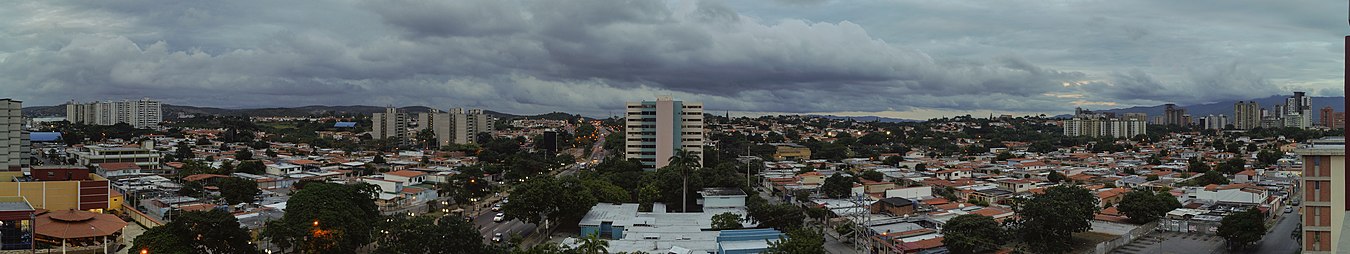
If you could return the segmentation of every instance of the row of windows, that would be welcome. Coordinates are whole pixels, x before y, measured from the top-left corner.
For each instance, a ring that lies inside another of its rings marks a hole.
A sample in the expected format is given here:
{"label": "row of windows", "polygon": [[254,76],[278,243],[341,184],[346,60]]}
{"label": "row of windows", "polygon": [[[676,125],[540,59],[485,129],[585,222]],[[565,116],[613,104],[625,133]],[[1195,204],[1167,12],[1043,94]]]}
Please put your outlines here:
{"label": "row of windows", "polygon": [[654,145],[629,145],[626,147],[631,148],[656,148],[656,146]]}

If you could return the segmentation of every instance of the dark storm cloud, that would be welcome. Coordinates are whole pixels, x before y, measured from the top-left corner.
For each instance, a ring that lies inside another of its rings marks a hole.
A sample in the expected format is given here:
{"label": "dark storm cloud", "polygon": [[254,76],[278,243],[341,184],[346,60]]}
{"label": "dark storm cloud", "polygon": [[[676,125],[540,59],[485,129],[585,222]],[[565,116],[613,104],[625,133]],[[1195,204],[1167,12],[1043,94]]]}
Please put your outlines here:
{"label": "dark storm cloud", "polygon": [[[1326,77],[1312,75],[1303,80],[1269,72],[1319,73],[1270,62],[1339,61],[1307,58],[1301,41],[1288,42],[1283,52],[1269,53],[1272,44],[1221,45],[1200,34],[1186,34],[1147,22],[1156,6],[1088,3],[1043,4],[1039,2],[997,3],[876,1],[849,2],[791,1],[780,14],[820,9],[835,16],[777,17],[752,7],[733,8],[718,1],[577,0],[573,1],[498,0],[438,1],[425,0],[276,2],[270,1],[143,1],[103,2],[27,2],[0,11],[0,38],[0,65],[0,92],[41,106],[73,98],[82,100],[153,97],[175,104],[236,107],[338,104],[466,106],[525,113],[560,111],[600,114],[620,108],[623,102],[667,95],[704,102],[713,110],[773,112],[902,111],[917,109],[1039,111],[1063,111],[1077,101],[1135,103],[1200,102],[1283,92],[1282,85],[1315,84]],[[1275,26],[1254,32],[1279,37],[1282,31],[1318,32],[1317,19],[1294,17],[1289,21],[1260,16],[1238,22],[1240,26],[1206,28],[1215,30]],[[1299,6],[1271,10],[1275,14],[1297,16],[1310,10]],[[1210,18],[1229,17],[1247,12],[1224,10],[1196,15]],[[1226,51],[1253,50],[1249,60],[1237,61]],[[1318,43],[1314,51],[1337,50]],[[859,7],[883,7],[857,12],[846,11]],[[909,19],[885,23],[891,16]],[[1188,3],[1177,8],[1200,8]]]}

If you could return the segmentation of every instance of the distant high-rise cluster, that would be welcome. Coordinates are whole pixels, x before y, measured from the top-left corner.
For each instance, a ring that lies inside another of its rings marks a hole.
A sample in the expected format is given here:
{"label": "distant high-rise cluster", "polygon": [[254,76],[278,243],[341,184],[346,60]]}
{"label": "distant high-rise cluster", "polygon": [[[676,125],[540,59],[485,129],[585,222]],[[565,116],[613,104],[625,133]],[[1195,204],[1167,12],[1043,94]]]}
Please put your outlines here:
{"label": "distant high-rise cluster", "polygon": [[92,125],[114,125],[120,123],[125,123],[137,128],[149,129],[158,127],[162,119],[162,106],[159,101],[147,99],[132,100],[78,103],[72,100],[66,104],[66,120],[73,123]]}
{"label": "distant high-rise cluster", "polygon": [[492,132],[494,127],[491,118],[480,109],[469,109],[455,108],[445,111],[434,110],[424,113],[417,113],[415,120],[411,114],[402,112],[393,107],[387,107],[383,113],[373,113],[372,118],[372,133],[374,137],[379,138],[394,140],[400,144],[405,144],[413,139],[417,133],[426,130],[431,130],[439,147],[451,144],[463,144],[476,143],[475,136],[479,133]]}
{"label": "distant high-rise cluster", "polygon": [[1165,104],[1163,121],[1162,124],[1167,125],[1188,126],[1192,123],[1190,115],[1186,113],[1186,109],[1178,106],[1175,104]]}
{"label": "distant high-rise cluster", "polygon": [[1140,113],[1128,113],[1119,118],[1113,113],[1095,113],[1089,110],[1078,108],[1075,112],[1075,116],[1064,124],[1064,135],[1069,136],[1107,137],[1124,138],[1128,138],[1147,133],[1147,115]]}
{"label": "distant high-rise cluster", "polygon": [[1345,127],[1344,122],[1344,112],[1335,112],[1333,108],[1329,106],[1320,109],[1319,125],[1327,127],[1331,129],[1339,129]]}
{"label": "distant high-rise cluster", "polygon": [[19,171],[23,168],[29,166],[29,145],[28,132],[22,130],[23,117],[21,111],[23,102],[6,98],[7,99],[0,99],[0,164],[0,171]]}
{"label": "distant high-rise cluster", "polygon": [[630,102],[626,103],[627,109],[625,135],[625,159],[638,159],[642,164],[644,169],[650,170],[666,166],[669,162],[669,158],[678,150],[682,149],[701,156],[704,143],[703,103],[677,101],[667,96],[663,96],[654,101]]}
{"label": "distant high-rise cluster", "polygon": [[1200,127],[1207,129],[1221,130],[1226,128],[1228,121],[1227,116],[1223,114],[1215,115],[1211,114],[1200,118]]}
{"label": "distant high-rise cluster", "polygon": [[[1306,129],[1313,127],[1311,97],[1306,96],[1306,92],[1294,92],[1293,96],[1286,98],[1285,103],[1273,105],[1272,110],[1263,109],[1255,101],[1235,103],[1234,113],[1235,119],[1234,128],[1247,130],[1259,127],[1266,128],[1278,128],[1289,127]],[[1325,114],[1329,109],[1323,109],[1323,115],[1317,125],[1332,127],[1335,118],[1334,114]]]}

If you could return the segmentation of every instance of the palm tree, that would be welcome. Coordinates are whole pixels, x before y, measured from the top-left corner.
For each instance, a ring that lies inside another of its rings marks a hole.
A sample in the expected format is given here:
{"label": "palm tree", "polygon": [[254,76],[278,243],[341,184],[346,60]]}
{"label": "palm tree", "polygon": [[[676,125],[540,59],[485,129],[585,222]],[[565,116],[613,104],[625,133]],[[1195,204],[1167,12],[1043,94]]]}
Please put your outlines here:
{"label": "palm tree", "polygon": [[587,237],[583,238],[581,244],[574,250],[583,254],[608,254],[607,249],[609,245],[607,241],[599,238],[598,234],[591,234]]}
{"label": "palm tree", "polygon": [[683,179],[682,196],[682,208],[681,212],[687,212],[687,182],[689,171],[693,168],[700,167],[700,162],[701,160],[698,154],[684,149],[679,149],[668,159],[669,161],[668,166],[677,168],[677,169],[681,170],[681,174]]}

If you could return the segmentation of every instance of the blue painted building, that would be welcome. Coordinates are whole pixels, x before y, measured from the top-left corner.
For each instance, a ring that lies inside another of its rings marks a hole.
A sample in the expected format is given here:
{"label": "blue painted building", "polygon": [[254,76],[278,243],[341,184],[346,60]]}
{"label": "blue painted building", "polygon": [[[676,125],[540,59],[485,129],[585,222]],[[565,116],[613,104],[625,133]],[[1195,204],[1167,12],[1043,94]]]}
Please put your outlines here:
{"label": "blue painted building", "polygon": [[769,242],[775,242],[785,237],[783,233],[774,229],[746,229],[742,230],[724,230],[717,236],[718,254],[748,254],[764,252],[769,246]]}

